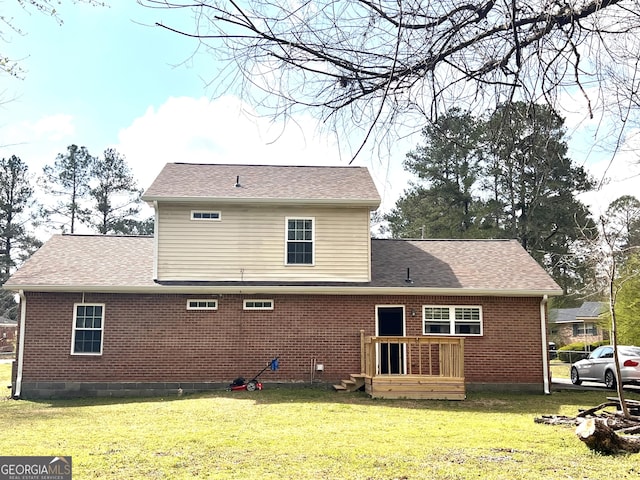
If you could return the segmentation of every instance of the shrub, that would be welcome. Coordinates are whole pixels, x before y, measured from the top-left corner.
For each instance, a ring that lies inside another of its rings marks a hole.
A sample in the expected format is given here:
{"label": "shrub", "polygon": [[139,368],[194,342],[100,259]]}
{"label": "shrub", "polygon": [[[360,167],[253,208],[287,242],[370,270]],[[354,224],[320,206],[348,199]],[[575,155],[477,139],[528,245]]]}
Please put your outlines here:
{"label": "shrub", "polygon": [[585,349],[585,342],[577,342],[566,345],[558,349],[558,358],[563,362],[568,363],[572,363],[587,357],[589,353],[599,346],[609,344],[609,341],[598,341],[586,345]]}

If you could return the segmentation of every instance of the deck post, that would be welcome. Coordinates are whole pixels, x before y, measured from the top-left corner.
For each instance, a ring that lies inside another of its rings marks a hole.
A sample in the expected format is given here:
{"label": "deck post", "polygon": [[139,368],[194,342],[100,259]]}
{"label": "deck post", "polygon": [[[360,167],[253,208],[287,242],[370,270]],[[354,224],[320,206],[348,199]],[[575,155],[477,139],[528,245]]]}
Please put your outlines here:
{"label": "deck post", "polygon": [[365,330],[361,329],[360,332],[361,354],[361,374],[365,376]]}

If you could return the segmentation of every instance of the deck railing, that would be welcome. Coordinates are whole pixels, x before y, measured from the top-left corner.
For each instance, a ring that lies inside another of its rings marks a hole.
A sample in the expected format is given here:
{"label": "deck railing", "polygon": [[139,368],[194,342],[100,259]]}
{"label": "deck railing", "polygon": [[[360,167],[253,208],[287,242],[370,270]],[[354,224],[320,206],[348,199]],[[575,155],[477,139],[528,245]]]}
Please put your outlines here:
{"label": "deck railing", "polygon": [[363,374],[370,377],[381,375],[414,375],[438,377],[464,377],[464,338],[457,337],[427,336],[400,337],[396,336],[366,336],[361,331],[361,369]]}

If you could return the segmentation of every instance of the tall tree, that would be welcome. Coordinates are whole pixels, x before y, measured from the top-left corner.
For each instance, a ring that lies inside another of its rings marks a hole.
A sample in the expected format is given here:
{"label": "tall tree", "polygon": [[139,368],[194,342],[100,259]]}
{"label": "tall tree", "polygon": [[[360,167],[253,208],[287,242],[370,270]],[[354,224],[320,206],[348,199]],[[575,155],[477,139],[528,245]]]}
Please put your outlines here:
{"label": "tall tree", "polygon": [[387,130],[413,121],[412,114],[436,116],[454,105],[486,109],[508,99],[554,104],[561,93],[582,94],[585,112],[591,113],[595,101],[587,87],[598,93],[609,91],[616,97],[615,114],[620,121],[626,119],[639,98],[640,68],[636,55],[640,47],[640,0],[524,1],[458,0],[320,0],[312,2],[283,2],[272,0],[249,0],[242,2],[215,0],[137,0],[148,7],[169,9],[175,17],[182,10],[196,22],[192,29],[184,27],[183,18],[172,22],[180,27],[157,23],[161,27],[197,39],[198,48],[206,48],[236,71],[218,83],[221,92],[235,91],[261,108],[270,107],[274,116],[286,116],[303,109],[313,111],[326,122],[333,121],[337,132],[351,134],[362,131],[361,142],[382,138],[376,127]]}
{"label": "tall tree", "polygon": [[[0,283],[5,283],[15,266],[28,257],[34,250],[40,246],[40,242],[31,235],[27,227],[31,218],[29,210],[33,205],[34,192],[27,166],[19,157],[14,155],[0,160]],[[17,318],[16,305],[10,292],[2,290],[0,294],[0,314],[10,318]]]}
{"label": "tall tree", "polygon": [[[421,204],[425,221],[422,230],[422,236],[450,237],[455,238],[467,236],[474,224],[473,195],[481,165],[482,151],[477,148],[482,131],[478,121],[467,112],[463,112],[456,108],[439,118],[437,122],[426,126],[422,132],[426,143],[408,154],[404,164],[406,169],[414,174],[427,185],[429,189],[419,189],[415,191],[417,197],[422,199]],[[409,196],[407,202],[413,197]]]}
{"label": "tall tree", "polygon": [[95,160],[92,169],[92,174],[94,185],[90,190],[90,195],[93,200],[95,208],[91,224],[97,229],[100,234],[117,233],[122,233],[123,226],[140,212],[140,197],[142,192],[138,189],[136,181],[124,157],[114,149],[110,148],[104,151],[103,157]]}
{"label": "tall tree", "polygon": [[624,195],[613,201],[607,208],[606,215],[610,222],[615,222],[620,233],[621,249],[628,250],[634,247],[640,247],[640,202],[636,197],[629,195]]}
{"label": "tall tree", "polygon": [[[88,222],[90,211],[82,203],[89,193],[90,189],[89,185],[94,159],[89,153],[86,147],[79,147],[75,144],[68,146],[66,154],[58,154],[55,163],[51,165],[47,165],[43,168],[42,185],[45,193],[59,199],[53,204],[45,206],[43,210],[44,216],[54,222],[60,223],[63,231],[69,229],[69,233],[74,234],[79,223]],[[62,220],[58,220],[61,216]]]}
{"label": "tall tree", "polygon": [[615,308],[618,322],[618,339],[621,344],[630,345],[640,345],[640,253],[636,253],[628,256],[620,270],[620,277],[617,281],[617,285],[620,287],[617,293]]}
{"label": "tall tree", "polygon": [[409,154],[406,166],[424,182],[405,193],[387,217],[392,234],[399,236],[424,229],[430,238],[455,238],[476,237],[517,238],[538,262],[545,267],[566,291],[573,290],[587,274],[575,260],[574,254],[582,237],[582,227],[593,225],[587,208],[575,197],[578,193],[589,190],[592,184],[583,168],[574,165],[566,155],[563,121],[554,111],[545,106],[528,105],[518,102],[504,105],[483,119],[475,119],[456,110],[449,113],[440,121],[424,130],[426,145]]}
{"label": "tall tree", "polygon": [[564,121],[556,112],[544,105],[530,105],[520,102],[500,106],[487,121],[485,148],[490,159],[485,190],[491,197],[490,204],[501,209],[491,211],[491,217],[497,219],[503,237],[517,238],[526,250],[549,271],[566,292],[575,286],[576,275],[585,275],[579,265],[572,261],[572,256],[582,238],[582,232],[593,223],[589,216],[588,208],[577,198],[577,194],[588,191],[594,186],[583,167],[575,165],[567,156]]}
{"label": "tall tree", "polygon": [[[617,352],[617,347],[619,343],[619,326],[624,333],[624,315],[620,315],[625,309],[622,305],[627,292],[637,298],[638,291],[632,287],[637,286],[640,278],[640,263],[637,258],[640,247],[628,246],[628,232],[627,225],[630,221],[635,222],[638,218],[634,217],[630,218],[626,209],[621,209],[619,199],[610,205],[606,215],[600,217],[598,223],[598,233],[590,243],[590,259],[593,263],[598,274],[596,283],[593,290],[600,288],[608,302],[608,308],[611,325],[611,341],[614,347],[614,356],[616,372],[616,378],[621,378],[620,364]],[[621,382],[617,382],[617,391],[625,416],[629,418],[629,413],[624,397],[624,393]]]}

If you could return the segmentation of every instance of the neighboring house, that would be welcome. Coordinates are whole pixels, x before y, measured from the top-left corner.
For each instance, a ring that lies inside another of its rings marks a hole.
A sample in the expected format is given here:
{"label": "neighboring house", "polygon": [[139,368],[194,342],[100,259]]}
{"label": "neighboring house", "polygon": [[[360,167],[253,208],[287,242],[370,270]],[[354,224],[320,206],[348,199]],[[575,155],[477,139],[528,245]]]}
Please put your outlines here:
{"label": "neighboring house", "polygon": [[7,352],[13,352],[16,337],[17,325],[17,321],[4,317],[0,317],[0,353]]}
{"label": "neighboring house", "polygon": [[142,197],[155,208],[155,237],[53,235],[3,286],[19,293],[22,302],[18,354],[13,377],[13,396],[25,398],[95,395],[165,394],[221,388],[239,376],[251,377],[278,355],[280,368],[260,378],[267,383],[339,382],[364,387],[374,397],[463,398],[468,389],[548,391],[546,298],[563,292],[515,240],[371,240],[369,228],[370,214],[381,200],[366,168],[168,164]]}
{"label": "neighboring house", "polygon": [[550,309],[549,314],[549,325],[550,339],[556,343],[558,347],[576,342],[587,343],[587,344],[606,340],[609,340],[609,332],[600,326],[602,322],[601,315],[606,313],[606,304],[602,302],[584,302],[579,308]]}

